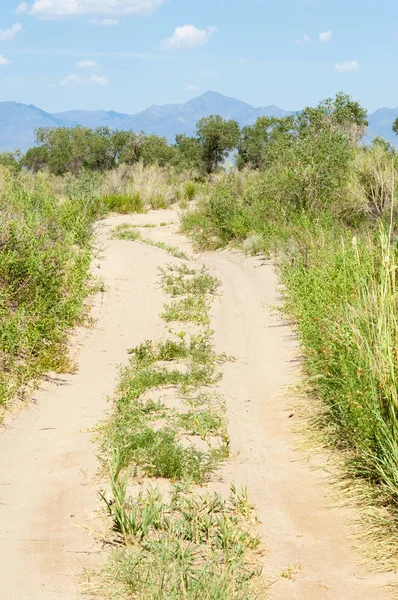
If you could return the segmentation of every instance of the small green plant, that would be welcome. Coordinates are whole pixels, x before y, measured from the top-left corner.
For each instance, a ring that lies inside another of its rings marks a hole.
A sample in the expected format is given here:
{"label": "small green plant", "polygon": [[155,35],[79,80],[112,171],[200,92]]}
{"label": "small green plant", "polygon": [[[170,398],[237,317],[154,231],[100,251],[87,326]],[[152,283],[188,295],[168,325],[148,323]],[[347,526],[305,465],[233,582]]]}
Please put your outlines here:
{"label": "small green plant", "polygon": [[113,230],[113,234],[116,238],[124,240],[135,241],[140,239],[140,233],[135,230],[131,225],[126,223],[127,224],[120,224]]}
{"label": "small green plant", "polygon": [[166,251],[168,253],[177,258],[185,260],[189,260],[189,256],[185,252],[174,246],[171,246],[163,242],[155,242],[148,238],[141,238],[142,243],[159,248]]}
{"label": "small green plant", "polygon": [[196,194],[196,187],[195,182],[191,181],[188,181],[185,185],[184,187],[184,191],[185,197],[188,201],[192,201],[194,198]]}
{"label": "small green plant", "polygon": [[189,296],[186,298],[181,299],[165,305],[163,313],[161,315],[166,322],[191,322],[199,324],[206,325],[210,323],[208,312],[209,305],[204,295],[198,296]]}
{"label": "small green plant", "polygon": [[[170,266],[166,269],[161,269],[162,277],[162,285],[165,292],[172,296],[187,295],[189,294],[196,295],[215,294],[220,284],[219,280],[210,275],[210,274],[204,266],[200,271],[185,269],[178,270]],[[175,273],[177,271],[177,276]]]}

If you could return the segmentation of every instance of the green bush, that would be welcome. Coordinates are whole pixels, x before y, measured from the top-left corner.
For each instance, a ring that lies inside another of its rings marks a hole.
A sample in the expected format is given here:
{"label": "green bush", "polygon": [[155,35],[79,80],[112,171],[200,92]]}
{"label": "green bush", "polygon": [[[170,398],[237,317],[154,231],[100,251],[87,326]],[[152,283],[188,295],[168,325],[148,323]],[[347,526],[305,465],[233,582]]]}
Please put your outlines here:
{"label": "green bush", "polygon": [[4,172],[0,197],[1,230],[0,235],[0,404],[4,405],[9,397],[31,379],[48,369],[60,370],[70,368],[64,346],[66,332],[80,317],[88,289],[88,270],[91,259],[91,243],[94,220],[101,214],[98,200],[94,197],[65,198],[62,202],[52,193],[44,179],[36,178],[32,187],[31,180],[25,176]]}
{"label": "green bush", "polygon": [[136,192],[129,195],[110,194],[102,197],[101,199],[103,204],[105,213],[116,212],[120,214],[135,213],[140,213],[144,212],[144,205],[139,193]]}
{"label": "green bush", "polygon": [[192,201],[194,198],[196,194],[196,186],[194,182],[193,181],[189,181],[185,184],[184,189],[185,198],[189,201]]}

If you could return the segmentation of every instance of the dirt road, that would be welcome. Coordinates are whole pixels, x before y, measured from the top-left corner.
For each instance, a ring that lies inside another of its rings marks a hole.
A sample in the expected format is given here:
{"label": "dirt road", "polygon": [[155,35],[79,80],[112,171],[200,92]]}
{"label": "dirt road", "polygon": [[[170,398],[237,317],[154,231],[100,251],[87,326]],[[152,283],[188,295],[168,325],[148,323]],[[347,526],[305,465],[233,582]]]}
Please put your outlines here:
{"label": "dirt road", "polygon": [[[34,396],[34,402],[17,416],[8,418],[0,435],[0,600],[76,600],[81,597],[76,580],[83,568],[101,560],[100,548],[81,525],[90,525],[90,518],[97,505],[96,490],[101,484],[96,473],[97,463],[91,430],[105,417],[108,397],[117,382],[118,365],[127,362],[127,349],[147,339],[159,339],[166,328],[159,315],[165,298],[158,284],[158,267],[170,263],[171,257],[161,249],[139,243],[112,239],[108,231],[118,223],[152,224],[171,223],[166,226],[145,229],[145,237],[189,249],[188,240],[177,234],[178,214],[170,211],[157,211],[145,215],[109,218],[99,225],[100,256],[93,263],[93,272],[104,279],[105,292],[97,295],[93,309],[94,325],[91,329],[80,329],[71,337],[79,369],[76,374],[50,378]],[[277,600],[382,600],[389,597],[385,584],[390,580],[390,576],[376,575],[361,565],[351,549],[349,519],[355,516],[354,511],[334,506],[331,502],[327,471],[311,469],[308,454],[296,449],[297,438],[286,388],[298,375],[296,344],[289,329],[270,307],[278,303],[277,283],[272,266],[257,258],[249,259],[231,251],[203,255],[196,262],[206,265],[222,282],[222,291],[212,306],[212,322],[217,350],[234,356],[236,361],[224,365],[224,376],[218,388],[226,398],[233,459],[223,468],[221,486],[234,482],[247,485],[250,498],[256,506],[268,554],[264,561],[265,572],[275,582],[269,596]]]}

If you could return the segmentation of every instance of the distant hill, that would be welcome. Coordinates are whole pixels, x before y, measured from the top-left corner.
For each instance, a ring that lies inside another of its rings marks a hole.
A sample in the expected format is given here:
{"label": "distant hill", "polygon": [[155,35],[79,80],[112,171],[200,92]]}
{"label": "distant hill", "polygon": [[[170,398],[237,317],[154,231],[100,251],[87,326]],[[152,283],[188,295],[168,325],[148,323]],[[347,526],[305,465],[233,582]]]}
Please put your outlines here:
{"label": "distant hill", "polygon": [[0,150],[14,150],[19,149],[24,151],[34,144],[34,129],[38,127],[53,127],[68,126],[70,124],[32,105],[21,104],[14,102],[0,102]]}
{"label": "distant hill", "polygon": [[161,106],[152,106],[142,112],[132,115],[119,113],[112,111],[108,112],[102,111],[73,111],[57,113],[53,116],[60,119],[79,124],[83,126],[94,127],[101,125],[108,126],[114,129],[126,129],[138,132],[153,133],[167,138],[170,142],[174,141],[176,134],[183,133],[190,135],[194,134],[197,122],[202,118],[211,114],[217,114],[224,118],[236,119],[241,125],[254,123],[258,117],[267,115],[280,116],[291,114],[275,106],[270,106],[262,108],[256,108],[242,101],[210,91],[198,97],[194,98],[183,104],[168,104]]}
{"label": "distant hill", "polygon": [[[58,127],[63,126],[72,127],[78,125],[94,128],[106,125],[112,129],[131,130],[137,132],[154,133],[167,138],[170,142],[174,141],[176,134],[183,133],[193,136],[197,122],[203,117],[212,114],[237,120],[241,126],[252,124],[261,116],[274,116],[281,117],[293,114],[274,105],[256,108],[240,100],[209,91],[202,95],[194,98],[183,104],[168,104],[160,106],[152,106],[142,112],[130,115],[113,111],[90,111],[76,110],[51,114],[31,105],[20,104],[13,102],[0,102],[0,151],[20,149],[24,151],[34,144],[34,130],[38,127]],[[381,135],[395,145],[397,141],[391,129],[392,123],[398,115],[398,109],[382,108],[369,115],[369,128],[366,140],[370,141],[375,135]]]}

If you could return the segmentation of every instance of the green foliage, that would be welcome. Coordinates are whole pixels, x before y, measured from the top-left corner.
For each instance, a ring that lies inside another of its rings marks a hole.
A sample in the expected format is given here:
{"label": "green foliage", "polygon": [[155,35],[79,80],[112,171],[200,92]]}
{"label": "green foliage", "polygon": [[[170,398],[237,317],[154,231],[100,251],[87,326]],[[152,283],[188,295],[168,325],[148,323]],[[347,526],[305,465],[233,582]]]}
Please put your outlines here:
{"label": "green foliage", "polygon": [[297,129],[302,134],[308,133],[313,134],[318,134],[329,131],[336,131],[344,135],[349,139],[351,143],[356,144],[362,137],[368,124],[367,119],[367,113],[365,109],[361,107],[359,103],[351,99],[349,95],[339,92],[334,99],[329,98],[321,102],[316,108],[308,107],[298,114],[297,119]]}
{"label": "green foliage", "polygon": [[180,322],[192,322],[200,324],[209,324],[210,320],[208,314],[208,305],[204,295],[200,295],[198,296],[189,296],[186,298],[181,299],[165,305],[164,310],[161,316],[167,322],[179,321]]}
{"label": "green foliage", "polygon": [[94,130],[83,127],[68,128],[39,128],[36,132],[36,147],[28,150],[22,161],[23,166],[33,172],[46,169],[56,175],[62,175],[69,172],[78,175],[82,169],[104,172],[114,168],[120,163],[133,164],[141,162],[146,166],[155,164],[162,166],[176,162],[175,158],[176,150],[173,146],[169,146],[166,139],[153,135],[136,134],[132,132],[122,131],[113,131],[105,127],[98,128]]}
{"label": "green foliage", "polygon": [[189,201],[191,201],[195,198],[196,192],[196,187],[195,182],[191,181],[189,181],[185,184],[184,189],[185,198]]}
{"label": "green foliage", "polygon": [[166,138],[159,137],[155,135],[151,135],[147,136],[143,136],[139,149],[139,160],[143,162],[144,166],[155,164],[162,166],[173,163],[175,153],[175,149],[171,146],[168,145]]}
{"label": "green foliage", "polygon": [[[171,385],[185,393],[204,385],[208,385],[217,381],[219,376],[216,370],[216,364],[219,359],[214,352],[207,334],[192,337],[189,341],[168,339],[157,344],[148,341],[129,351],[131,356],[129,365],[122,372],[113,418],[106,427],[103,448],[103,457],[109,457],[113,448],[117,448],[120,455],[120,464],[122,469],[133,463],[149,476],[166,478],[174,480],[190,480],[198,483],[207,479],[216,466],[219,460],[218,452],[211,449],[206,452],[200,451],[193,445],[184,448],[179,438],[179,430],[182,425],[164,405],[143,399],[143,395],[150,390]],[[222,431],[223,421],[219,416],[218,429],[213,429],[215,435]],[[154,423],[160,419],[167,422],[159,428],[155,428]],[[187,369],[181,371],[176,365],[182,362],[187,363]],[[214,412],[214,427],[218,413]]]}
{"label": "green foliage", "polygon": [[292,143],[292,132],[294,125],[294,117],[289,117],[277,119],[270,117],[260,117],[253,126],[247,126],[242,129],[241,135],[237,146],[238,150],[237,165],[240,169],[247,167],[254,169],[264,169],[270,165],[272,161],[272,157],[276,154],[274,146],[278,146],[278,152],[282,151],[283,147]]}
{"label": "green foliage", "polygon": [[123,152],[135,134],[127,132],[112,132],[106,127],[93,130],[82,127],[75,128],[39,128],[36,132],[36,147],[27,152],[23,161],[23,165],[34,172],[46,168],[55,175],[61,175],[70,172],[76,175],[83,169],[98,171],[106,171],[117,165]]}
{"label": "green foliage", "polygon": [[0,167],[7,167],[15,171],[19,171],[21,168],[21,157],[19,152],[0,152]]}
{"label": "green foliage", "polygon": [[170,265],[165,269],[161,269],[162,275],[162,285],[165,292],[172,296],[177,296],[189,294],[202,296],[208,293],[214,294],[221,283],[211,275],[204,266],[200,271],[190,272],[183,268],[178,270],[174,265]]}
{"label": "green foliage", "polygon": [[263,597],[259,579],[261,573],[260,560],[262,550],[252,524],[252,508],[248,502],[245,490],[239,492],[232,485],[230,497],[225,499],[216,494],[201,495],[196,498],[176,486],[172,487],[169,501],[165,499],[156,489],[150,489],[134,498],[127,495],[127,479],[121,479],[118,475],[117,457],[112,463],[111,496],[101,495],[113,523],[116,534],[124,546],[113,553],[107,566],[99,573],[94,576],[94,587],[87,585],[88,594],[95,593],[95,583],[110,597],[120,599],[132,596],[138,599],[153,600],[166,597],[172,600],[183,598],[190,600],[245,600],[256,597]]}
{"label": "green foliage", "polygon": [[0,236],[0,363],[0,404],[4,404],[24,384],[49,369],[60,370],[70,368],[64,346],[66,332],[81,315],[84,300],[88,292],[88,269],[91,258],[92,223],[101,214],[98,200],[94,197],[66,197],[61,202],[48,187],[45,180],[36,179],[33,187],[25,177],[9,173],[3,176],[3,182],[0,198],[1,229]]}
{"label": "green foliage", "polygon": [[144,205],[139,192],[135,192],[130,195],[123,195],[113,194],[102,196],[101,200],[103,204],[105,213],[115,212],[120,214],[135,213],[144,213]]}
{"label": "green foliage", "polygon": [[175,145],[177,152],[174,159],[177,161],[177,165],[181,168],[190,169],[192,168],[202,172],[203,166],[203,161],[201,144],[197,137],[189,137],[183,134],[176,135],[176,141]]}
{"label": "green foliage", "polygon": [[239,127],[237,122],[232,120],[224,120],[219,116],[215,115],[211,115],[200,120],[197,125],[197,136],[201,145],[203,162],[206,173],[210,174],[216,171],[218,167],[227,157],[229,152],[235,148],[237,144],[239,135]]}
{"label": "green foliage", "polygon": [[397,135],[398,133],[398,116],[394,121],[393,126],[392,124],[392,129],[395,134]]}

